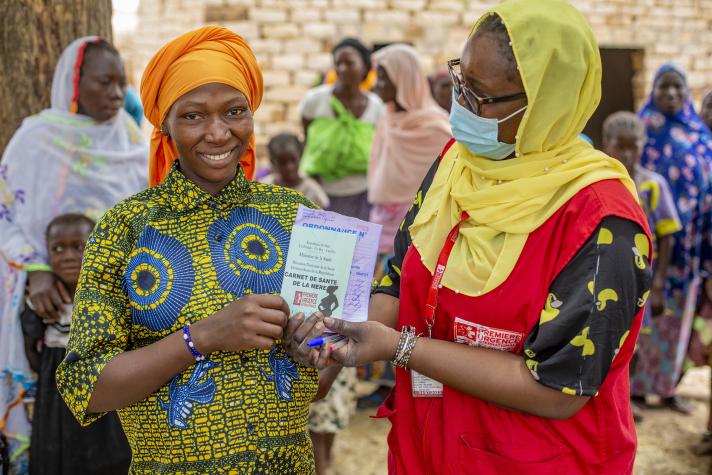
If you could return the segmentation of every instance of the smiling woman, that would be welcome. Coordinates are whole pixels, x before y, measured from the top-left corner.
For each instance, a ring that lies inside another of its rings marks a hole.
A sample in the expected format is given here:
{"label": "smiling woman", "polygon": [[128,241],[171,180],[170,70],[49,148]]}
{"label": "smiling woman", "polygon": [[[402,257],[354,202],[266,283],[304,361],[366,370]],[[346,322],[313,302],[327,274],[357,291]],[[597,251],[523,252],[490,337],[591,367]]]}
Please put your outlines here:
{"label": "smiling woman", "polygon": [[118,410],[132,450],[132,473],[267,473],[312,474],[314,469],[311,446],[306,430],[308,409],[318,390],[318,371],[294,364],[278,344],[290,313],[287,303],[278,295],[281,284],[291,231],[298,205],[313,206],[303,195],[285,188],[249,182],[254,163],[253,115],[263,96],[262,74],[245,39],[222,27],[205,27],[176,38],[161,49],[146,67],[140,91],[147,116],[155,128],[152,137],[150,175],[153,188],[134,196],[108,211],[99,223],[88,244],[77,294],[68,354],[57,373],[58,385],[66,402],[82,424],[89,424],[108,411]]}
{"label": "smiling woman", "polygon": [[235,167],[246,150],[253,132],[253,118],[246,96],[231,86],[219,83],[209,83],[200,86],[180,97],[171,108],[162,126],[162,133],[172,138],[178,152],[181,168],[187,177],[210,193],[215,194],[225,186],[235,175]]}

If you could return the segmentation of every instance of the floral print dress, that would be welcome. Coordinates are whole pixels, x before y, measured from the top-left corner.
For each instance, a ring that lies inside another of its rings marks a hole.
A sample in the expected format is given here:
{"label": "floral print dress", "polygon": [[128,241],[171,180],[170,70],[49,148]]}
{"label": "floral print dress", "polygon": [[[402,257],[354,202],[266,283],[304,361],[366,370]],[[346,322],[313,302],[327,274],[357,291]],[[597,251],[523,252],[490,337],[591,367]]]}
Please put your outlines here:
{"label": "floral print dress", "polygon": [[[673,116],[664,115],[656,106],[651,96],[640,115],[647,131],[647,140],[641,161],[644,167],[661,175],[667,180],[682,227],[675,235],[675,243],[666,281],[666,310],[664,315],[654,320],[651,333],[640,339],[637,367],[631,381],[631,392],[635,395],[655,394],[665,397],[672,397],[683,370],[683,364],[693,326],[694,308],[698,299],[700,285],[712,269],[710,239],[710,172],[712,165],[712,135],[697,115],[689,99],[678,113]],[[656,80],[666,72],[675,71],[685,79],[684,73],[674,66],[665,65],[656,73]]]}

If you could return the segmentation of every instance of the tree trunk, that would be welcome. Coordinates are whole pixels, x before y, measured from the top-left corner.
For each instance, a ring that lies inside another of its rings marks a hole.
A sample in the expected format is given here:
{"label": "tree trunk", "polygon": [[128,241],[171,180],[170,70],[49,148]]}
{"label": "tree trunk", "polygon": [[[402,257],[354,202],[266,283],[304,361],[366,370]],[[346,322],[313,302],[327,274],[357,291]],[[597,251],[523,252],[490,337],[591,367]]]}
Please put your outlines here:
{"label": "tree trunk", "polygon": [[111,0],[0,0],[0,76],[0,155],[23,119],[50,106],[51,86],[55,66],[63,49],[76,38],[92,34],[111,39],[111,25],[112,5]]}

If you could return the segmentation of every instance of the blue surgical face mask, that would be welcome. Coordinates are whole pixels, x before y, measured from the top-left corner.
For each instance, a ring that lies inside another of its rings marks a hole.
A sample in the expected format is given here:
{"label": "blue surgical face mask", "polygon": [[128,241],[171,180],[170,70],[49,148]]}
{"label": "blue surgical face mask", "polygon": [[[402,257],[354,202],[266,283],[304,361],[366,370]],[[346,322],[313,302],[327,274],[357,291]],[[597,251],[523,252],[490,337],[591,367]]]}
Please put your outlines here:
{"label": "blue surgical face mask", "polygon": [[498,141],[498,125],[512,118],[526,109],[526,105],[503,119],[484,118],[475,114],[460,104],[454,90],[450,115],[450,122],[453,135],[456,140],[467,147],[472,154],[495,160],[504,160],[514,152],[516,144],[503,143]]}

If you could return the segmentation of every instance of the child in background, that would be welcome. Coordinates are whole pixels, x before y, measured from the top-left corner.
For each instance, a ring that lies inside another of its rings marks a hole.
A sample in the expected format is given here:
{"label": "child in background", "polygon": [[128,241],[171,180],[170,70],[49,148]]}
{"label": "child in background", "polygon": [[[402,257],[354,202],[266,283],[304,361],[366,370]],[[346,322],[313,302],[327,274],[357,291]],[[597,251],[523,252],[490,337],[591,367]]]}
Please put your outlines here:
{"label": "child in background", "polygon": [[319,184],[313,179],[300,173],[299,167],[302,151],[302,144],[294,134],[282,133],[271,138],[268,144],[269,157],[272,168],[272,173],[261,180],[264,183],[277,185],[293,189],[301,193],[322,209],[329,207],[329,198]]}
{"label": "child in background", "polygon": [[619,111],[608,117],[603,123],[603,151],[623,164],[635,182],[638,190],[640,204],[645,212],[654,240],[653,279],[639,340],[639,353],[631,364],[631,389],[634,418],[638,421],[642,420],[639,408],[636,403],[645,404],[645,396],[652,384],[643,384],[642,380],[654,380],[657,369],[655,363],[661,361],[651,355],[663,351],[664,338],[660,319],[654,320],[650,317],[659,317],[665,313],[665,281],[674,243],[674,234],[682,228],[669,187],[664,177],[641,166],[639,162],[645,143],[646,137],[644,125],[634,113],[626,111]]}
{"label": "child in background", "polygon": [[[130,462],[130,450],[116,414],[112,412],[91,427],[82,428],[71,413],[58,393],[55,380],[55,373],[66,352],[72,311],[72,305],[68,304],[58,321],[43,321],[28,307],[22,315],[22,322],[27,356],[33,369],[39,374],[33,421],[30,454],[30,474],[64,475],[75,474],[127,474]],[[85,244],[94,225],[92,220],[81,214],[63,214],[52,220],[45,231],[50,266],[70,295],[74,295],[79,277]],[[39,352],[40,342],[43,348]]]}

